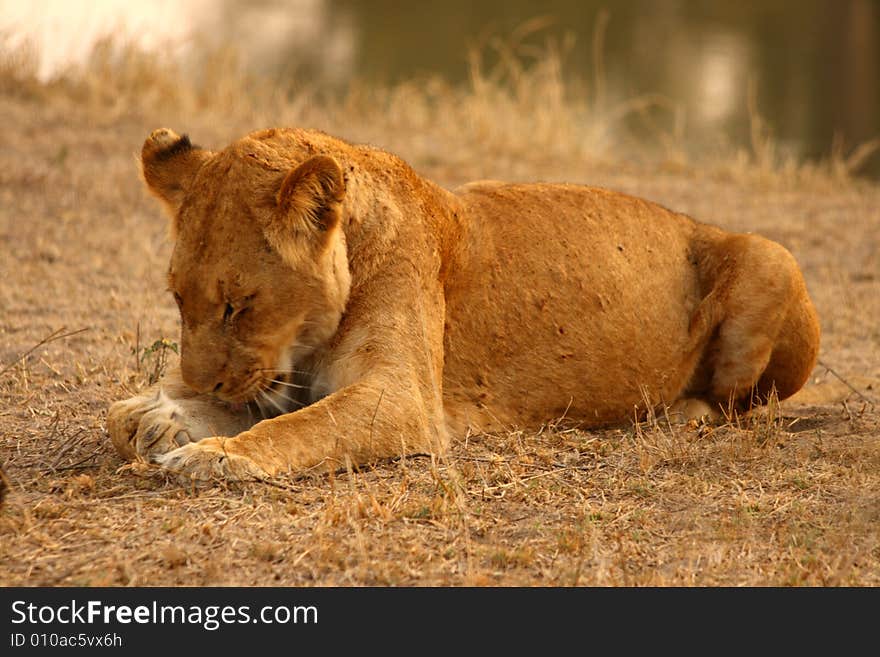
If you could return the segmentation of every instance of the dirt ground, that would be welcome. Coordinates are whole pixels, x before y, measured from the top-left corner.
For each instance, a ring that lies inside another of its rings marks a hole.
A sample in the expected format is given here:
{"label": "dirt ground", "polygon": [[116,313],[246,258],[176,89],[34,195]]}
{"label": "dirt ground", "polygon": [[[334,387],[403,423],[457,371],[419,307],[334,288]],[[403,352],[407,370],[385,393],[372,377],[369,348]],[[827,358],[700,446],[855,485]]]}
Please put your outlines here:
{"label": "dirt ground", "polygon": [[[0,445],[9,487],[0,515],[0,586],[108,585],[880,585],[880,186],[848,176],[844,161],[817,167],[791,165],[773,154],[770,141],[755,141],[749,151],[698,162],[673,145],[650,158],[622,157],[600,114],[588,115],[547,70],[480,81],[460,93],[432,80],[382,91],[356,90],[334,105],[306,92],[286,96],[225,79],[222,63],[194,81],[131,56],[47,85],[36,82],[25,63],[10,57],[0,69]],[[821,360],[806,388],[794,399],[720,426],[670,426],[662,417],[612,430],[587,432],[557,422],[538,434],[467,435],[442,457],[414,457],[329,476],[183,489],[156,469],[130,467],[114,453],[103,426],[108,405],[144,386],[161,365],[159,352],[143,353],[159,339],[177,340],[177,309],[163,288],[170,247],[161,210],[142,188],[134,157],[148,132],[165,124],[215,148],[248,131],[269,125],[301,125],[385,147],[404,157],[421,173],[449,187],[474,178],[560,180],[600,185],[640,195],[732,230],[759,232],[788,246],[801,265],[823,325]]]}

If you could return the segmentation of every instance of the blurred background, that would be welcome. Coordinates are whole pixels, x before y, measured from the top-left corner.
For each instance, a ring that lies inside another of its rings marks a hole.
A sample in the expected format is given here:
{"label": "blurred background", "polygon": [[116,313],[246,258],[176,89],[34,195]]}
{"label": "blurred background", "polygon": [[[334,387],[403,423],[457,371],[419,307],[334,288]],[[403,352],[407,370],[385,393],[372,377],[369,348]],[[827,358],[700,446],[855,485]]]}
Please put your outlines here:
{"label": "blurred background", "polygon": [[206,48],[230,48],[236,52],[236,67],[276,82],[343,94],[353,85],[390,85],[436,77],[454,85],[468,84],[476,60],[488,70],[509,56],[524,64],[552,49],[558,56],[567,88],[580,88],[605,109],[626,108],[628,129],[686,134],[689,145],[741,144],[753,139],[758,115],[782,152],[800,159],[815,159],[864,147],[859,173],[880,177],[880,159],[869,146],[880,136],[880,4],[874,0],[566,0],[446,0],[442,2],[407,2],[400,0],[155,0],[149,3],[120,0],[0,0],[0,31],[7,47],[28,44],[39,57],[38,74],[45,81],[87,60],[96,43],[106,37],[171,56],[183,62]]}

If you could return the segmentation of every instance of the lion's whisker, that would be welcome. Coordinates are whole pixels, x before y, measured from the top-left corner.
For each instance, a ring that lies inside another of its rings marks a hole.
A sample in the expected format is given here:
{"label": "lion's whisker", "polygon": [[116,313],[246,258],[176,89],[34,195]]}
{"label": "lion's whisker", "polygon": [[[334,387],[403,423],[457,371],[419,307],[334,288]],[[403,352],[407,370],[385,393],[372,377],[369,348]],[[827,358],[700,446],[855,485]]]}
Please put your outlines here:
{"label": "lion's whisker", "polygon": [[285,409],[270,395],[264,390],[260,393],[262,397],[278,410],[279,414],[285,414]]}
{"label": "lion's whisker", "polygon": [[265,410],[260,402],[260,396],[263,395],[263,391],[261,389],[258,394],[254,399],[254,403],[255,402],[260,412],[262,419],[266,419],[267,415]]}
{"label": "lion's whisker", "polygon": [[272,395],[276,395],[287,401],[297,405],[299,407],[303,407],[307,405],[307,404],[289,396],[285,394],[281,391],[276,390],[272,390],[271,393]]}
{"label": "lion's whisker", "polygon": [[272,382],[286,387],[308,390],[312,387],[287,382],[277,379],[271,379]]}
{"label": "lion's whisker", "polygon": [[312,375],[314,372],[293,368],[289,369],[271,368],[261,368],[256,371],[261,372],[266,372],[280,374],[295,374]]}

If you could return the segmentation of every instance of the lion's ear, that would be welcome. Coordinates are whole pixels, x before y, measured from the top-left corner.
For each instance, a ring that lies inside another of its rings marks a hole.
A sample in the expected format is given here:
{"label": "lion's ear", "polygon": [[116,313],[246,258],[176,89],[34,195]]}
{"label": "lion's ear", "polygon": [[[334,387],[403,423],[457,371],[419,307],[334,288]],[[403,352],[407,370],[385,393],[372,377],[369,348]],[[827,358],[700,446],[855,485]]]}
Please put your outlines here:
{"label": "lion's ear", "polygon": [[192,145],[187,135],[181,136],[169,129],[163,128],[152,132],[143,145],[141,153],[141,162],[144,179],[148,187],[166,206],[172,217],[177,213],[197,171],[213,153]]}
{"label": "lion's ear", "polygon": [[288,173],[283,182],[277,195],[277,202],[282,221],[290,222],[292,229],[323,233],[329,231],[340,222],[340,206],[345,194],[345,181],[341,167],[335,159],[328,156],[318,155],[307,160]]}

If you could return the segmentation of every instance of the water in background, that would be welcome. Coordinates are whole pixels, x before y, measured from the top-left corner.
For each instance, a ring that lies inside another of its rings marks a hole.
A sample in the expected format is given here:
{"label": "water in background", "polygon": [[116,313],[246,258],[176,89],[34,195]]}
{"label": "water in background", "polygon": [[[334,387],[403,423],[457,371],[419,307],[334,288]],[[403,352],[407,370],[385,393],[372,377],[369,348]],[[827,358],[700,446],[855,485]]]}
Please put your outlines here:
{"label": "water in background", "polygon": [[[748,144],[751,98],[783,147],[802,157],[824,157],[835,146],[847,152],[859,144],[880,136],[880,3],[873,0],[741,0],[732,3],[709,0],[445,0],[441,2],[405,2],[401,0],[159,0],[145,3],[116,0],[0,0],[0,30],[11,41],[27,36],[42,52],[41,74],[46,77],[85,57],[95,40],[108,34],[121,35],[142,46],[185,56],[196,35],[214,45],[233,44],[247,69],[277,78],[298,79],[338,90],[354,79],[386,83],[435,74],[455,82],[468,80],[468,53],[479,47],[491,59],[493,38],[518,39],[524,54],[552,39],[564,46],[566,73],[610,104],[654,92],[670,100],[674,109],[656,120],[679,121],[689,141],[711,145],[725,137]],[[868,162],[867,173],[880,177],[880,154]]]}

